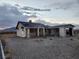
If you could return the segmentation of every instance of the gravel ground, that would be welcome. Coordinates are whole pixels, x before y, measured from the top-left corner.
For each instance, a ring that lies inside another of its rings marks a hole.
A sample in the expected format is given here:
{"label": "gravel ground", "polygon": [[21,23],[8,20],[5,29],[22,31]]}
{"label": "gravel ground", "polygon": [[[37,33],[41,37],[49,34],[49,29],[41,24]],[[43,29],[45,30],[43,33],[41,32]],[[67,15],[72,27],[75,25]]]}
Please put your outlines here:
{"label": "gravel ground", "polygon": [[68,37],[63,38],[55,37],[39,38],[32,38],[28,39],[24,38],[20,38],[14,37],[15,38],[10,38],[12,39],[8,41],[8,44],[11,49],[12,47],[12,59],[79,59],[79,40],[77,38],[73,37],[70,37],[66,38]]}

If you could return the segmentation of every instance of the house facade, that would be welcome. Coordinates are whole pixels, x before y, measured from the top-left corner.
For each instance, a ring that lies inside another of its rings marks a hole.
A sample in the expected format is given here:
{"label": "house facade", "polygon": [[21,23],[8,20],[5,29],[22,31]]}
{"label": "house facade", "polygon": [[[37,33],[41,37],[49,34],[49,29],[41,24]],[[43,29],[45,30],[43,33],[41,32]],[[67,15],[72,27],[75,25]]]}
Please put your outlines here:
{"label": "house facade", "polygon": [[63,36],[61,37],[69,36],[73,36],[73,29],[74,25],[68,24],[55,26],[49,26],[39,23],[34,23],[30,21],[31,22],[25,22],[19,21],[17,24],[16,28],[17,30],[17,36],[22,37],[30,38],[31,37],[39,37],[52,36]]}

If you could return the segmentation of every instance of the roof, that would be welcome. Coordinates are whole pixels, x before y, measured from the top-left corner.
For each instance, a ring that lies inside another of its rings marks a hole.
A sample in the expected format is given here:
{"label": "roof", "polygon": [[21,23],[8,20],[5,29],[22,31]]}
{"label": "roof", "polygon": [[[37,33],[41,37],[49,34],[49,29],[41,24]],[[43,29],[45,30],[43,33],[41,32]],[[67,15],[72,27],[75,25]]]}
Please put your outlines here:
{"label": "roof", "polygon": [[24,27],[32,28],[36,28],[41,27],[39,28],[44,27],[48,29],[55,28],[62,28],[60,27],[67,28],[71,28],[76,27],[74,25],[70,24],[65,24],[53,26],[46,25],[39,23],[26,22],[19,21],[17,25],[17,27],[20,22]]}
{"label": "roof", "polygon": [[52,28],[62,28],[60,27],[67,28],[71,28],[76,27],[74,25],[70,24],[61,24],[63,25],[52,26]]}
{"label": "roof", "polygon": [[17,27],[20,22],[24,27],[33,28],[41,27],[45,27],[45,25],[40,23],[38,23],[26,22],[19,21],[17,25]]}

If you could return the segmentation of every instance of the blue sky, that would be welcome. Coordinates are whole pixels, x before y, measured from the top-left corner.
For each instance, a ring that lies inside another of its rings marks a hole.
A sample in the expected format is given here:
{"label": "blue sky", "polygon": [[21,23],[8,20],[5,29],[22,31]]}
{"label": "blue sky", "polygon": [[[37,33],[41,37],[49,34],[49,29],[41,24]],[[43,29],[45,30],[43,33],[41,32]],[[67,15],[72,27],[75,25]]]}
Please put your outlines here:
{"label": "blue sky", "polygon": [[[48,24],[53,24],[51,23],[58,24],[56,23],[61,24],[68,23],[75,24],[79,24],[79,0],[0,0],[0,28],[11,27],[12,26],[16,26],[16,23],[19,21],[28,21],[26,20],[30,17],[28,16],[34,14],[35,16],[36,14],[38,18],[32,21]],[[50,11],[37,11],[34,9],[39,9],[48,10]],[[35,10],[28,10],[28,7],[33,9]]]}

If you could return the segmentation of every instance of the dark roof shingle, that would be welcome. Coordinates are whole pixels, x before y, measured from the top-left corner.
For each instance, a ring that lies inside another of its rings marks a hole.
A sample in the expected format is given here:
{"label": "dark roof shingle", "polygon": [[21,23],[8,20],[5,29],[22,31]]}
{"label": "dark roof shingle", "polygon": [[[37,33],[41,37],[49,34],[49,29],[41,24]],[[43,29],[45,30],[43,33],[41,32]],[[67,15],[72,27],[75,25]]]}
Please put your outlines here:
{"label": "dark roof shingle", "polygon": [[19,21],[18,24],[20,23],[25,27],[31,28],[35,28],[39,27],[42,28],[40,27],[50,28],[48,29],[53,28],[61,28],[59,27],[67,28],[71,28],[76,27],[74,25],[70,24],[65,24],[53,26],[43,25],[45,24],[38,23],[26,22]]}
{"label": "dark roof shingle", "polygon": [[61,28],[59,27],[67,28],[71,28],[76,27],[74,25],[70,24],[63,24],[61,25],[53,26],[53,28]]}
{"label": "dark roof shingle", "polygon": [[24,27],[33,28],[41,27],[45,27],[45,25],[40,23],[36,23],[26,22],[19,21],[18,23],[21,23]]}

